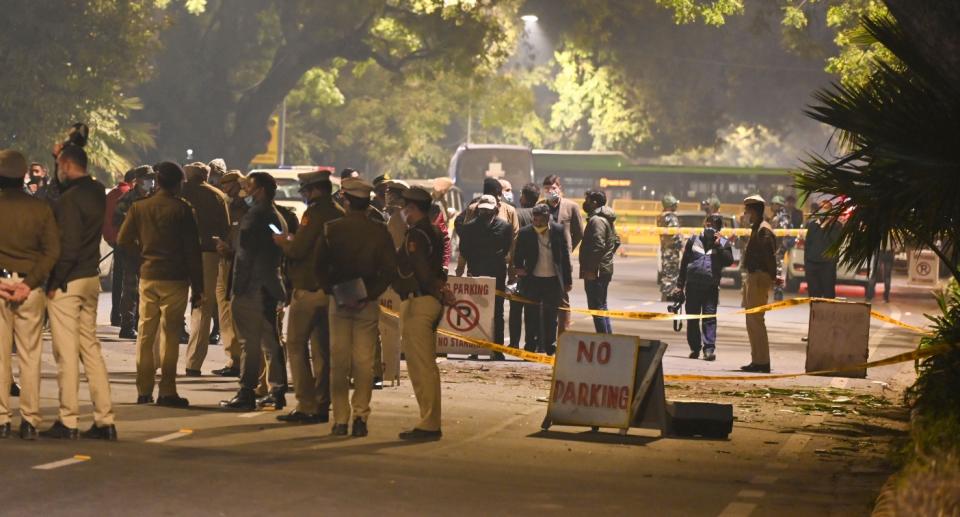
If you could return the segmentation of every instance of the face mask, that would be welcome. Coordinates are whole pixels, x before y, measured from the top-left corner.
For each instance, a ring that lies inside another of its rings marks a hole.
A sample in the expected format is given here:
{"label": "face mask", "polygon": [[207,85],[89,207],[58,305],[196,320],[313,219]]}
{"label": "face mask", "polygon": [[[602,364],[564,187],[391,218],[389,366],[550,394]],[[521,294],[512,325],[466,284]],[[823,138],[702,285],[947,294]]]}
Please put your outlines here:
{"label": "face mask", "polygon": [[247,205],[249,207],[253,207],[254,203],[255,205],[255,200],[253,196],[249,195],[245,197],[244,196],[244,201]]}
{"label": "face mask", "polygon": [[510,192],[504,192],[503,195],[503,199],[507,202],[512,204],[514,201],[513,193],[512,191]]}
{"label": "face mask", "polygon": [[560,194],[558,192],[552,191],[548,191],[545,196],[547,201],[548,202],[553,205],[559,202],[560,198]]}
{"label": "face mask", "polygon": [[534,227],[535,231],[536,231],[541,234],[545,233],[548,229],[548,225],[541,226],[537,226],[535,225]]}
{"label": "face mask", "polygon": [[155,187],[155,180],[147,179],[142,182],[141,187],[142,192],[147,193],[152,192]]}

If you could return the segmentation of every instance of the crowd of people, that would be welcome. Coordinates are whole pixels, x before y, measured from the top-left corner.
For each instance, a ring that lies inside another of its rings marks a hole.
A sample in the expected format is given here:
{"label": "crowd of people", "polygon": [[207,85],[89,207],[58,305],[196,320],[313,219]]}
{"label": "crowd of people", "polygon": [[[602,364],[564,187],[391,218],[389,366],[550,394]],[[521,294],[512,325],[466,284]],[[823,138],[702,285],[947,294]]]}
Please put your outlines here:
{"label": "crowd of people", "polygon": [[[0,207],[14,230],[0,234],[0,386],[13,386],[0,394],[0,437],[12,436],[10,396],[20,396],[20,437],[117,439],[108,374],[96,333],[101,238],[114,250],[110,320],[122,339],[136,340],[136,403],[181,408],[191,403],[177,392],[179,344],[187,344],[183,376],[201,376],[210,343],[222,342],[227,363],[211,374],[239,378],[237,393],[219,404],[227,410],[284,409],[288,386],[292,382],[296,407],[276,418],[291,423],[331,422],[333,435],[366,436],[372,391],[382,385],[380,296],[390,287],[401,297],[399,332],[410,378],[421,411],[418,423],[400,434],[401,439],[432,440],[442,437],[439,370],[436,365],[436,332],[444,305],[454,301],[447,285],[447,274],[495,277],[497,288],[493,342],[548,354],[555,353],[557,336],[569,323],[569,293],[573,286],[572,253],[579,248],[581,271],[590,308],[606,310],[606,292],[613,273],[613,256],[620,242],[604,192],[588,191],[582,207],[564,197],[560,178],[551,175],[541,185],[524,185],[515,208],[509,182],[487,177],[483,193],[456,218],[457,263],[451,265],[449,222],[435,192],[381,175],[369,183],[358,170],[343,169],[336,194],[330,172],[319,170],[298,175],[300,191],[308,207],[300,219],[274,201],[278,185],[270,173],[229,170],[222,159],[183,165],[169,161],[132,168],[110,192],[88,173],[85,126],[76,125],[67,142],[54,147],[56,166],[51,180],[43,166],[10,149],[0,152]],[[61,401],[57,421],[42,431],[39,407],[41,334],[50,325]],[[87,431],[79,432],[79,366],[82,362],[90,389],[95,423]],[[594,317],[597,332],[613,332],[608,317]],[[509,341],[505,341],[504,298],[510,298]],[[18,362],[19,386],[12,378],[13,347]]]}

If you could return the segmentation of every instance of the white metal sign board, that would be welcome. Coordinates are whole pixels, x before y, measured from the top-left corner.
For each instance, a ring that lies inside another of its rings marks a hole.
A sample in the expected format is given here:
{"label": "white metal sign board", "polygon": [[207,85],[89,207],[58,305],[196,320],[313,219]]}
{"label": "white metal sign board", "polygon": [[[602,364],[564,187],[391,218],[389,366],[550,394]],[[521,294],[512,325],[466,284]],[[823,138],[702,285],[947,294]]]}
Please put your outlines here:
{"label": "white metal sign board", "polygon": [[559,339],[549,401],[548,418],[553,424],[618,428],[625,429],[630,427],[636,378],[639,340],[636,336],[601,334],[567,331]]}
{"label": "white metal sign board", "polygon": [[[871,316],[869,304],[854,302],[827,302],[813,301],[810,305],[806,367],[807,372],[828,370],[865,363],[868,358],[868,345]],[[865,378],[868,372],[864,369],[832,373],[831,375],[861,378]]]}
{"label": "white metal sign board", "polygon": [[[494,308],[496,292],[496,283],[494,277],[462,277],[450,276],[447,283],[456,300],[453,306],[444,306],[439,328],[471,338],[490,342],[494,342]],[[437,334],[437,353],[491,355],[492,351],[446,335]]]}

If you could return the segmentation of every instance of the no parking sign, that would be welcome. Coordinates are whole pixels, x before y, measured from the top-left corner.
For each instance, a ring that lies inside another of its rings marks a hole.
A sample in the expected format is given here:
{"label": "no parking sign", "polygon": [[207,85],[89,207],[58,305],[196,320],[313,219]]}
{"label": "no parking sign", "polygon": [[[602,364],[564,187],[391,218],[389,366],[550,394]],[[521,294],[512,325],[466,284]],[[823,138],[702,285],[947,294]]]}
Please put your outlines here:
{"label": "no parking sign", "polygon": [[[472,338],[493,342],[493,325],[496,290],[495,278],[489,277],[451,277],[447,281],[456,301],[452,306],[445,306],[440,323],[440,328]],[[437,353],[492,355],[491,351],[468,343],[459,339],[438,334],[437,339]]]}

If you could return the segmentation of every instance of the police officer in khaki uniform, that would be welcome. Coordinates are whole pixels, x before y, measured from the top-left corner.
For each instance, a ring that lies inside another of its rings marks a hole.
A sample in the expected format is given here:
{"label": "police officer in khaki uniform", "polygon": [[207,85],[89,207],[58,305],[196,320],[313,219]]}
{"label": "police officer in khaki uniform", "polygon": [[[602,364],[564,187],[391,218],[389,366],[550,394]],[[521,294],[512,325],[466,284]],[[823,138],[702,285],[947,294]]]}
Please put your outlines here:
{"label": "police officer in khaki uniform", "polygon": [[180,166],[172,162],[162,162],[156,166],[158,190],[153,196],[133,203],[119,232],[118,245],[141,257],[139,327],[137,342],[137,404],[153,403],[153,390],[155,382],[155,366],[153,345],[162,334],[164,340],[161,344],[161,378],[157,405],[173,407],[187,407],[190,402],[176,393],[176,374],[180,337],[188,301],[188,291],[192,291],[189,300],[194,308],[198,307],[204,295],[203,273],[199,235],[192,208],[179,195],[184,174]]}
{"label": "police officer in khaki uniform", "polygon": [[191,311],[190,333],[186,358],[186,376],[191,377],[200,377],[201,368],[207,354],[210,337],[212,320],[217,302],[216,296],[220,259],[217,250],[217,240],[229,238],[230,224],[226,196],[218,189],[207,182],[209,167],[199,161],[184,166],[187,182],[182,186],[181,195],[194,209],[199,233],[204,281],[204,292],[211,294],[203,298],[205,303]]}
{"label": "police officer in khaki uniform", "polygon": [[414,186],[402,193],[405,205],[401,213],[409,228],[398,253],[398,277],[392,285],[402,299],[400,310],[402,340],[409,374],[419,406],[421,420],[413,429],[399,433],[399,438],[407,440],[435,440],[441,438],[441,395],[439,371],[436,365],[436,332],[442,313],[442,299],[446,283],[446,274],[443,265],[443,239],[438,229],[432,225],[428,217],[432,199],[430,193],[421,187]]}
{"label": "police officer in khaki uniform", "polygon": [[329,421],[330,391],[330,339],[328,313],[329,309],[328,296],[324,289],[329,288],[326,277],[318,278],[316,265],[317,259],[317,243],[322,236],[325,223],[343,217],[344,210],[332,200],[332,185],[329,171],[315,171],[298,175],[301,193],[310,203],[301,220],[297,234],[274,235],[274,241],[283,250],[288,262],[288,274],[293,286],[289,312],[286,347],[298,406],[288,414],[276,417],[281,421],[295,423],[324,423]]}
{"label": "police officer in khaki uniform", "polygon": [[249,208],[243,199],[247,193],[241,188],[244,177],[239,170],[232,170],[220,177],[220,186],[227,198],[227,205],[229,213],[230,230],[227,236],[217,240],[217,251],[220,257],[216,290],[216,296],[221,335],[224,352],[228,362],[224,367],[210,372],[216,375],[236,378],[240,373],[241,349],[234,322],[230,300],[230,294],[234,257],[234,251],[239,234],[239,224]]}
{"label": "police officer in khaki uniform", "polygon": [[[379,298],[396,276],[396,253],[385,224],[371,220],[368,215],[372,185],[360,178],[349,178],[343,181],[341,190],[346,216],[327,223],[318,254],[318,276],[329,275],[330,294],[335,294],[329,313],[331,333],[331,392],[334,416],[333,435],[346,435],[352,413],[353,423],[351,434],[355,437],[366,437],[373,383],[375,349],[378,338]],[[349,377],[353,374],[355,390],[351,400],[349,396]],[[365,297],[360,291],[357,280],[361,281]]]}
{"label": "police officer in khaki uniform", "polygon": [[55,206],[56,219],[61,231],[61,255],[52,272],[47,293],[49,300],[48,307],[54,354],[57,363],[60,398],[59,419],[51,428],[39,434],[45,438],[74,439],[78,438],[80,365],[82,361],[94,407],[94,426],[84,435],[92,438],[117,439],[107,371],[96,334],[98,301],[100,292],[99,265],[102,228],[106,207],[105,187],[87,174],[87,156],[83,148],[75,145],[65,145],[57,157],[58,176],[62,193]]}
{"label": "police officer in khaki uniform", "polygon": [[10,391],[12,364],[12,345],[16,337],[20,380],[22,387],[20,392],[21,438],[34,439],[41,420],[39,400],[41,361],[41,339],[45,300],[43,289],[48,276],[60,254],[60,237],[54,216],[49,204],[33,197],[23,191],[23,179],[28,167],[24,156],[17,151],[1,150],[0,155],[0,213],[4,214],[4,230],[0,232],[0,387],[0,438],[11,437]]}

